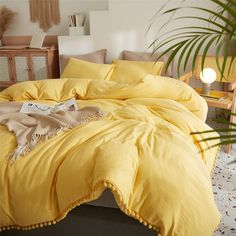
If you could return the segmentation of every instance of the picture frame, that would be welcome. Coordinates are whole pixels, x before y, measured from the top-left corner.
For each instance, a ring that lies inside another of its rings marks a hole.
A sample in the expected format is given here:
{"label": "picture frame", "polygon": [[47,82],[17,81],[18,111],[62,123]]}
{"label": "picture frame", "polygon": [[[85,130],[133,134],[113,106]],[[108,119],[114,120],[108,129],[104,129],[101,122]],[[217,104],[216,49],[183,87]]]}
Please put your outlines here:
{"label": "picture frame", "polygon": [[45,37],[46,34],[44,33],[35,33],[37,34],[33,34],[32,37],[29,47],[30,48],[42,48],[43,46],[43,44]]}

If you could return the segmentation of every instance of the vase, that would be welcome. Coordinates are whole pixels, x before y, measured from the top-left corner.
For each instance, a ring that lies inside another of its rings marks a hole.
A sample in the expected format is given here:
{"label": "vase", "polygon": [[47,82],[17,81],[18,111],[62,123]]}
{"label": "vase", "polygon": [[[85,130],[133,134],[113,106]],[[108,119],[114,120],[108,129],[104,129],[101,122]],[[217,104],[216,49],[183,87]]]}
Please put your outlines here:
{"label": "vase", "polygon": [[69,27],[69,35],[72,36],[81,36],[85,35],[85,30],[83,26],[78,26],[74,27]]}

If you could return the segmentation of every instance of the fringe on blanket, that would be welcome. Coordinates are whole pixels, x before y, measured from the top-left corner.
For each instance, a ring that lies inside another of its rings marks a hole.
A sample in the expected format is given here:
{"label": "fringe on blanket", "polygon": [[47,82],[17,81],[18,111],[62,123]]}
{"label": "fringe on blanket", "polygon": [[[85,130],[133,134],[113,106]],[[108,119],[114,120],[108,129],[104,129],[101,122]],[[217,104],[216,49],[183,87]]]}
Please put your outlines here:
{"label": "fringe on blanket", "polygon": [[[21,156],[24,156],[29,153],[29,152],[35,148],[35,146],[41,142],[45,141],[59,134],[59,133],[68,131],[68,130],[73,128],[74,126],[69,125],[64,123],[65,124],[62,124],[60,128],[51,130],[46,133],[42,135],[37,133],[32,135],[31,141],[24,145],[18,145],[18,146],[10,155],[9,153],[8,159],[11,165],[12,164]],[[105,114],[100,110],[99,109],[96,113],[90,116],[85,118],[80,122],[79,121],[78,125],[82,125],[94,120],[99,120],[103,118]]]}

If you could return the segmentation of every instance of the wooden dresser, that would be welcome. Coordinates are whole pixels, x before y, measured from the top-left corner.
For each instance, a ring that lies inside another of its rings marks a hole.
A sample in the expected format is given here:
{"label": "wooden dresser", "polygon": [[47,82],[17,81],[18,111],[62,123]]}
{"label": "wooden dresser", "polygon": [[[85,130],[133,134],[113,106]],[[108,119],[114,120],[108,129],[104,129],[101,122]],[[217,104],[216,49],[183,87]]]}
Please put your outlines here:
{"label": "wooden dresser", "polygon": [[0,87],[7,87],[15,83],[23,81],[34,80],[38,80],[50,78],[58,78],[59,76],[58,49],[53,46],[47,47],[40,49],[36,49],[28,48],[21,46],[10,46],[6,47],[0,48]]}

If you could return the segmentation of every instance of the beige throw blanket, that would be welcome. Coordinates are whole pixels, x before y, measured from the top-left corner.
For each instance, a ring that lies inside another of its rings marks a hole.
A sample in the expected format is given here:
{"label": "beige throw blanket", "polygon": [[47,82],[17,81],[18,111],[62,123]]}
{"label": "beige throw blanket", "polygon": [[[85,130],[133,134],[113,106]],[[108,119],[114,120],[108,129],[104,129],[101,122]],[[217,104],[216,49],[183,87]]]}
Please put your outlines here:
{"label": "beige throw blanket", "polygon": [[95,107],[86,107],[82,109],[73,111],[60,111],[47,115],[36,113],[25,114],[19,112],[21,107],[23,103],[13,102],[5,102],[0,104],[0,124],[5,125],[8,129],[14,133],[17,140],[17,147],[13,153],[9,154],[9,158],[12,163],[21,155],[25,155],[31,150],[41,141],[43,141],[58,134],[59,132],[68,130],[80,124],[86,123],[91,120],[96,120],[101,118],[104,116],[103,112],[99,109]]}

